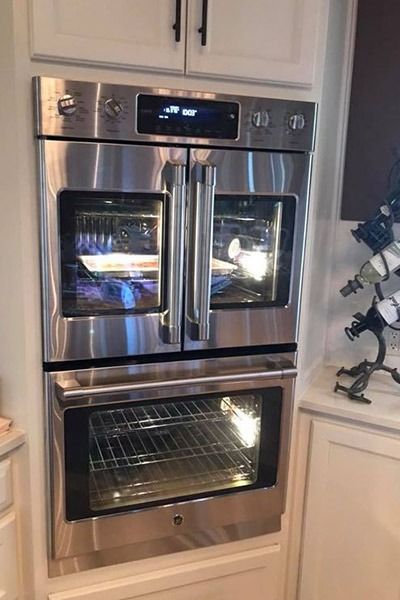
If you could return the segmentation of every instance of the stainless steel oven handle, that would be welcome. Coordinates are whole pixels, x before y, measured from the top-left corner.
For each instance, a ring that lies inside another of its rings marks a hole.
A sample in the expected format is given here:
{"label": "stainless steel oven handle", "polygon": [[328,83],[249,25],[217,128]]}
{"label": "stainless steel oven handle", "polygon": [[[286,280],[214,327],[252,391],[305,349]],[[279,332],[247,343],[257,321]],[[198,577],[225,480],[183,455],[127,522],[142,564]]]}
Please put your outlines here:
{"label": "stainless steel oven handle", "polygon": [[285,379],[297,377],[297,369],[293,367],[283,369],[258,371],[243,373],[198,377],[181,379],[142,382],[120,383],[107,385],[89,386],[81,386],[76,380],[55,384],[57,397],[61,401],[76,399],[88,396],[98,396],[149,390],[172,387],[219,383],[226,383],[248,381],[256,381],[262,379]]}
{"label": "stainless steel oven handle", "polygon": [[166,189],[170,197],[169,208],[167,254],[167,264],[165,309],[161,315],[161,336],[164,342],[171,344],[178,344],[181,340],[181,334],[183,287],[184,239],[185,194],[186,190],[185,175],[185,164],[178,162],[168,161],[164,167],[163,174]]}
{"label": "stainless steel oven handle", "polygon": [[193,229],[189,242],[190,246],[189,297],[188,308],[188,318],[190,323],[189,334],[192,339],[202,341],[209,340],[209,323],[211,280],[212,245],[213,239],[214,196],[216,180],[216,167],[206,161],[197,161],[192,168],[192,180],[194,188],[192,197],[193,207],[192,213]]}

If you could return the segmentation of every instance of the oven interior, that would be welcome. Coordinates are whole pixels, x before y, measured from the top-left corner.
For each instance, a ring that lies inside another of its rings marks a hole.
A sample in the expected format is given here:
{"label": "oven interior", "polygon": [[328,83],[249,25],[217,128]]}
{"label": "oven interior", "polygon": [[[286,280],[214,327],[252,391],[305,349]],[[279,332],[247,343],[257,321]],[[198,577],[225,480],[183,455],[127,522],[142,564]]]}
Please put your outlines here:
{"label": "oven interior", "polygon": [[[169,269],[161,249],[167,245],[167,212],[168,195],[151,193],[88,192],[64,189],[58,196],[59,216],[62,305],[63,317],[78,317],[102,315],[153,313],[163,310],[163,275]],[[211,309],[237,308],[245,306],[282,306],[288,303],[296,205],[294,196],[216,194],[215,199],[211,272]]]}
{"label": "oven interior", "polygon": [[279,451],[280,426],[282,407],[282,389],[277,387],[260,390],[152,401],[120,403],[95,407],[72,408],[65,410],[66,510],[68,520],[164,504],[173,501],[207,497],[232,492],[276,485]]}

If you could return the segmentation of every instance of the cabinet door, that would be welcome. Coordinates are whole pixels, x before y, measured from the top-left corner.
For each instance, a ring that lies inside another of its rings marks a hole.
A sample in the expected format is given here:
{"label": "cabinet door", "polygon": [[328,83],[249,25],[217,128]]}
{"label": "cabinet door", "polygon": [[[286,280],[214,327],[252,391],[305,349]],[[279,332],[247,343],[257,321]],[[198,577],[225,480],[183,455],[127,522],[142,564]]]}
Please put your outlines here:
{"label": "cabinet door", "polygon": [[[319,0],[254,0],[247,2],[240,0],[189,0],[187,72],[191,74],[205,74],[213,76],[272,82],[310,87],[313,83],[318,23]],[[206,39],[202,39],[198,29],[206,26]],[[204,8],[208,8],[205,20]]]}
{"label": "cabinet door", "polygon": [[54,59],[66,61],[101,63],[114,66],[126,66],[150,69],[160,69],[172,72],[183,72],[186,11],[186,1],[182,0],[180,21],[181,27],[181,42],[176,42],[176,31],[172,29],[176,21],[177,0],[115,0],[111,2],[106,0],[31,0],[32,35],[31,46],[33,57]]}
{"label": "cabinet door", "polygon": [[303,546],[303,561],[300,582],[300,600],[400,600],[400,439],[385,436],[380,433],[325,422],[313,421]]}
{"label": "cabinet door", "polygon": [[229,600],[242,600],[246,598],[253,600],[279,600],[280,546],[276,544],[268,547],[250,550],[231,555],[180,565],[160,571],[134,576],[124,579],[97,584],[84,588],[50,594],[47,600]]}
{"label": "cabinet door", "polygon": [[15,514],[11,513],[0,520],[0,600],[17,600],[18,596],[18,580],[17,557],[16,534],[16,529]]}

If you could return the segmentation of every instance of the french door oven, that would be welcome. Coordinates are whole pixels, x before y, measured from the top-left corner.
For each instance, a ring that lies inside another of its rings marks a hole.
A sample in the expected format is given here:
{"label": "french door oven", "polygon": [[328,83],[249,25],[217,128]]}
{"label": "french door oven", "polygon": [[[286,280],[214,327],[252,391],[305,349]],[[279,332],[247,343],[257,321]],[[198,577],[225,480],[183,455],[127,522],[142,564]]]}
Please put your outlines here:
{"label": "french door oven", "polygon": [[49,573],[53,576],[164,553],[231,541],[278,531],[284,510],[296,357],[300,291],[316,108],[312,103],[199,92],[35,78],[35,91],[41,191],[42,278],[45,398],[47,405],[49,528]]}
{"label": "french door oven", "polygon": [[176,351],[292,343],[296,340],[305,223],[311,158],[309,154],[245,150],[128,145],[47,139],[39,141],[42,164],[42,208],[44,340],[46,362],[167,353]]}

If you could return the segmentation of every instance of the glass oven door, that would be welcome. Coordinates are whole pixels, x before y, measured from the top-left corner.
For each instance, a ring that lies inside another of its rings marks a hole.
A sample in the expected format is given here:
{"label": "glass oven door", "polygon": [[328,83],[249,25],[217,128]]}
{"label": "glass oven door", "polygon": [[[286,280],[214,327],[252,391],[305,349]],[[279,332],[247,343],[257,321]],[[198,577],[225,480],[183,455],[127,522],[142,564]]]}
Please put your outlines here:
{"label": "glass oven door", "polygon": [[42,143],[44,173],[42,202],[43,260],[43,287],[46,361],[103,358],[176,351],[181,349],[185,204],[185,178],[187,150],[176,148],[141,147],[47,140]]}
{"label": "glass oven door", "polygon": [[191,200],[188,242],[189,251],[187,276],[186,331],[185,347],[189,349],[282,344],[296,342],[310,167],[310,158],[307,154],[206,150],[192,150],[191,159]]}
{"label": "glass oven door", "polygon": [[67,409],[64,414],[66,471],[66,518],[70,521],[177,502],[275,486],[277,479],[282,401],[282,388],[276,387],[263,390],[241,391],[180,397],[161,400]]}

